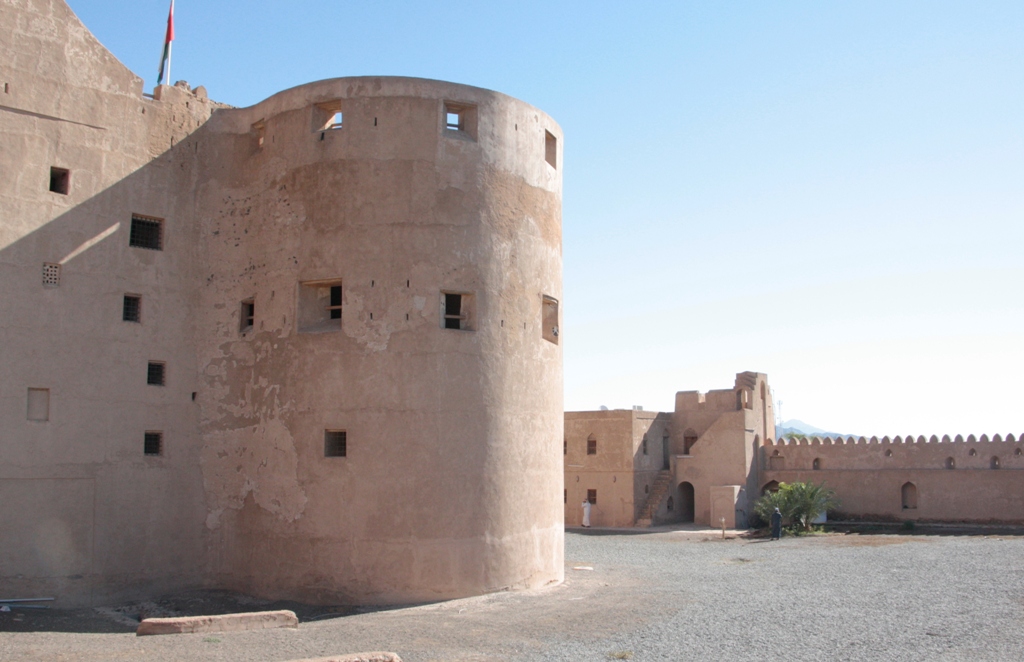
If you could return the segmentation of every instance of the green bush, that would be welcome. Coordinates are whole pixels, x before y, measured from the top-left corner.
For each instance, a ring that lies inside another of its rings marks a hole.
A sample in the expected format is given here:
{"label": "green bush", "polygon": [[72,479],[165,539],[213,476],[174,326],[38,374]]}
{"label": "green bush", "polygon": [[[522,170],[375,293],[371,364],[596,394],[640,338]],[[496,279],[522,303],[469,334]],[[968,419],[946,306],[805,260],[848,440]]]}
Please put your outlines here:
{"label": "green bush", "polygon": [[783,516],[783,524],[792,526],[799,530],[807,532],[812,530],[811,521],[820,514],[836,509],[840,504],[833,490],[825,487],[824,483],[818,485],[808,482],[798,482],[796,483],[780,483],[778,491],[766,493],[755,502],[754,509],[757,516],[769,522],[772,514],[777,507]]}

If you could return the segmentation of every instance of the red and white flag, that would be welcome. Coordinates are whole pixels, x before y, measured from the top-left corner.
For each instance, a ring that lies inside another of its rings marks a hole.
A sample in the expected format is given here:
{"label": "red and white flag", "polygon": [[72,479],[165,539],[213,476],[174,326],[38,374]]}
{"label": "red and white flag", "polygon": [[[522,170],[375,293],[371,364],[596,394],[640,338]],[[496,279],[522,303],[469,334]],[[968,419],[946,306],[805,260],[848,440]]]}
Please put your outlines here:
{"label": "red and white flag", "polygon": [[162,84],[164,77],[165,69],[169,83],[170,76],[171,46],[174,36],[174,25],[173,21],[174,15],[174,0],[171,0],[164,47],[158,76],[157,85]]}

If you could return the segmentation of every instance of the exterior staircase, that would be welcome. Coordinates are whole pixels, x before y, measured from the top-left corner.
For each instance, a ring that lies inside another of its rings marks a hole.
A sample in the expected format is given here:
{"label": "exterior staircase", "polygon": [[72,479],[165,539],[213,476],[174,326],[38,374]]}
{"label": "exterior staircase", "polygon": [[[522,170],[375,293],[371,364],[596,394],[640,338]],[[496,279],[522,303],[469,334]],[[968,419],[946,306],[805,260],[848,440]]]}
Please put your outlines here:
{"label": "exterior staircase", "polygon": [[635,527],[647,528],[652,525],[654,515],[660,505],[665,499],[672,487],[674,477],[672,472],[668,470],[662,470],[658,475],[653,484],[636,520]]}

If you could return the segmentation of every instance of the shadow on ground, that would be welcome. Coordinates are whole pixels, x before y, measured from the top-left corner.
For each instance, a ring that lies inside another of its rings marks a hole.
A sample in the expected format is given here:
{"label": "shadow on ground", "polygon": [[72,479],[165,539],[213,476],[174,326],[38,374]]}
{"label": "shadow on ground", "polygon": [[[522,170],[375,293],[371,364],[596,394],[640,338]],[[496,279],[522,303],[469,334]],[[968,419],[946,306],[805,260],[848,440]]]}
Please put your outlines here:
{"label": "shadow on ground", "polygon": [[287,609],[295,612],[301,622],[321,621],[356,614],[405,608],[413,605],[379,607],[337,606],[322,606],[284,600],[263,600],[230,591],[202,590],[166,596],[154,600],[138,601],[104,607],[69,609],[33,609],[12,607],[11,612],[0,612],[0,632],[134,633],[140,621],[146,618],[213,615]]}

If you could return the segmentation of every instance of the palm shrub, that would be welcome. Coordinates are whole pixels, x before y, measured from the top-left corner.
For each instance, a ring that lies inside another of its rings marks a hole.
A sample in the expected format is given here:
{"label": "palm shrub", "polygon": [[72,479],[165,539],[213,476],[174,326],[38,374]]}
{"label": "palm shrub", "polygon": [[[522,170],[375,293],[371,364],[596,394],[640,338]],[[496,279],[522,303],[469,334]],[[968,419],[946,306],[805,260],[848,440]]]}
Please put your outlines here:
{"label": "palm shrub", "polygon": [[786,523],[788,508],[786,501],[786,493],[782,488],[787,485],[784,482],[777,491],[771,492],[767,492],[754,502],[754,510],[756,514],[763,522],[767,524],[771,522],[771,516],[777,507],[783,515],[783,523]]}
{"label": "palm shrub", "polygon": [[798,526],[804,531],[811,531],[811,521],[820,514],[837,508],[840,503],[833,490],[826,487],[823,482],[820,486],[810,482],[797,482],[793,483],[780,483],[778,492],[768,492],[754,503],[755,513],[768,522],[775,508],[779,508],[785,522]]}

